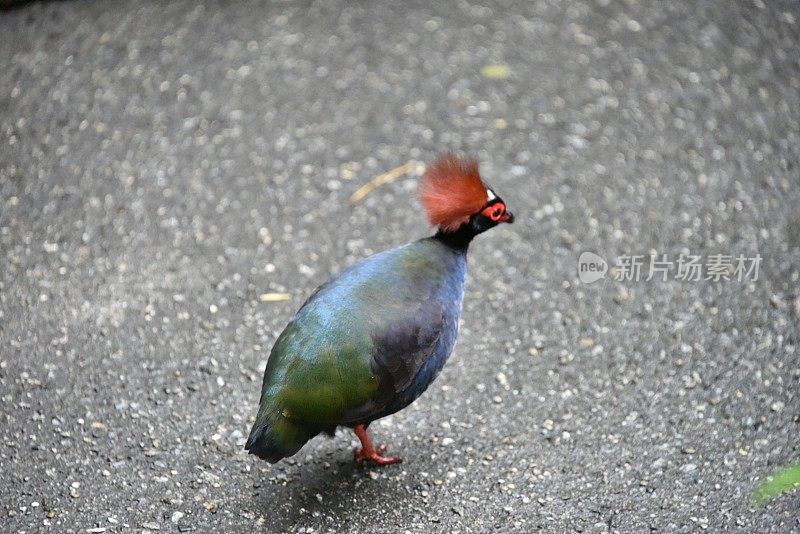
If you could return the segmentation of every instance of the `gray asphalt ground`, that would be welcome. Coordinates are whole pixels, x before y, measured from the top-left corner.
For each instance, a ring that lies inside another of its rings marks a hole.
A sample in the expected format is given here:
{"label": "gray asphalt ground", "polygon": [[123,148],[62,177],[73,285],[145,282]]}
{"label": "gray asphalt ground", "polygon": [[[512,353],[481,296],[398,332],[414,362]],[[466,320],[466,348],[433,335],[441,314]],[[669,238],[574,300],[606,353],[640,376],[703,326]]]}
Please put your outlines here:
{"label": "gray asphalt ground", "polygon": [[[800,458],[800,179],[800,9],[797,2],[647,2],[606,0],[467,2],[184,2],[81,1],[33,3],[0,16],[0,532],[415,532],[798,531],[800,491],[757,506],[751,493],[769,473]],[[460,341],[442,376],[414,406],[371,427],[373,435],[406,461],[383,469],[352,466],[352,433],[316,439],[291,460],[271,467],[241,450],[255,411],[262,372],[270,347],[291,315],[318,284],[356,259],[430,233],[415,199],[417,175],[407,174],[352,205],[348,199],[360,185],[410,160],[421,165],[446,148],[476,155],[486,178],[518,216],[518,223],[483,235],[473,245]],[[611,259],[626,254],[761,254],[758,281],[579,281],[576,258],[587,249]],[[261,302],[264,293],[289,293],[287,301]]]}

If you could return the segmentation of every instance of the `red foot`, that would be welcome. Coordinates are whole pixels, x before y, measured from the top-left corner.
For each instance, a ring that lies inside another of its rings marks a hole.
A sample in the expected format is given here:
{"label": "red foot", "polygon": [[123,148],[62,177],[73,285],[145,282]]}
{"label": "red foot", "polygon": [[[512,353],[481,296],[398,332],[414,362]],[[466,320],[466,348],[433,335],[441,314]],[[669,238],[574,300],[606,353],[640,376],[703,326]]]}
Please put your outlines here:
{"label": "red foot", "polygon": [[362,447],[356,450],[354,455],[354,459],[357,464],[361,463],[365,460],[371,461],[378,465],[388,465],[401,462],[402,458],[395,456],[384,457],[379,454],[383,452],[387,449],[386,444],[380,444],[377,448],[374,448],[367,434],[365,425],[357,425],[354,430],[362,445]]}
{"label": "red foot", "polygon": [[378,451],[373,450],[371,454],[367,452],[362,448],[357,449],[354,453],[354,459],[357,464],[361,464],[363,461],[368,460],[373,462],[378,465],[388,465],[401,462],[401,458],[397,456],[382,456],[378,453],[385,451],[385,445],[383,448],[379,448]]}

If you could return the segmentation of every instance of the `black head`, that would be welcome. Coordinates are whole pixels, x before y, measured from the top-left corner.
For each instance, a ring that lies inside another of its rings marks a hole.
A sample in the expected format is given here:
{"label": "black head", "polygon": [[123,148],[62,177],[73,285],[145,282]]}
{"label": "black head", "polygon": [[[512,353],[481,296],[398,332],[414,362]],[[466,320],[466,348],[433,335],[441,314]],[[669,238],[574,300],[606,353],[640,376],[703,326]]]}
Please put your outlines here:
{"label": "black head", "polygon": [[508,223],[510,224],[514,222],[514,215],[507,209],[504,201],[494,193],[491,189],[487,189],[489,199],[484,207],[478,212],[471,216],[469,223],[477,232],[475,233],[481,233],[502,223]]}
{"label": "black head", "polygon": [[454,231],[445,231],[441,230],[436,234],[436,238],[457,249],[466,250],[470,242],[475,236],[503,223],[513,223],[515,219],[513,214],[506,207],[506,203],[490,189],[487,188],[488,200],[483,207]]}

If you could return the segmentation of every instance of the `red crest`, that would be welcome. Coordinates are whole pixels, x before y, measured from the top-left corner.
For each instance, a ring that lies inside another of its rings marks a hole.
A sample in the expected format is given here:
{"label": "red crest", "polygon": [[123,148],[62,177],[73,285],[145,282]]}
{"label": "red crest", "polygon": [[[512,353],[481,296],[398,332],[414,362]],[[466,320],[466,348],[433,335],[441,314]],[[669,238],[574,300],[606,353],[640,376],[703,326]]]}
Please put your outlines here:
{"label": "red crest", "polygon": [[487,188],[480,177],[477,160],[469,159],[461,159],[451,153],[441,155],[427,168],[420,181],[419,188],[419,197],[430,223],[445,231],[453,231],[469,220],[472,215],[479,212],[488,201]]}

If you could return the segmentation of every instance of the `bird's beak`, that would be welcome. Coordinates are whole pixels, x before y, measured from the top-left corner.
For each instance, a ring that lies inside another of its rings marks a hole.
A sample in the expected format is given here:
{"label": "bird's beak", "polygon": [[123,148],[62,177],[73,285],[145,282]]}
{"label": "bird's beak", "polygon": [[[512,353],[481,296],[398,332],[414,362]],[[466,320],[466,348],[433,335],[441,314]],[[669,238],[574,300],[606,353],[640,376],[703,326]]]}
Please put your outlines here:
{"label": "bird's beak", "polygon": [[513,213],[509,212],[511,211],[506,211],[502,217],[500,218],[500,222],[509,223],[509,224],[513,223],[515,219]]}

